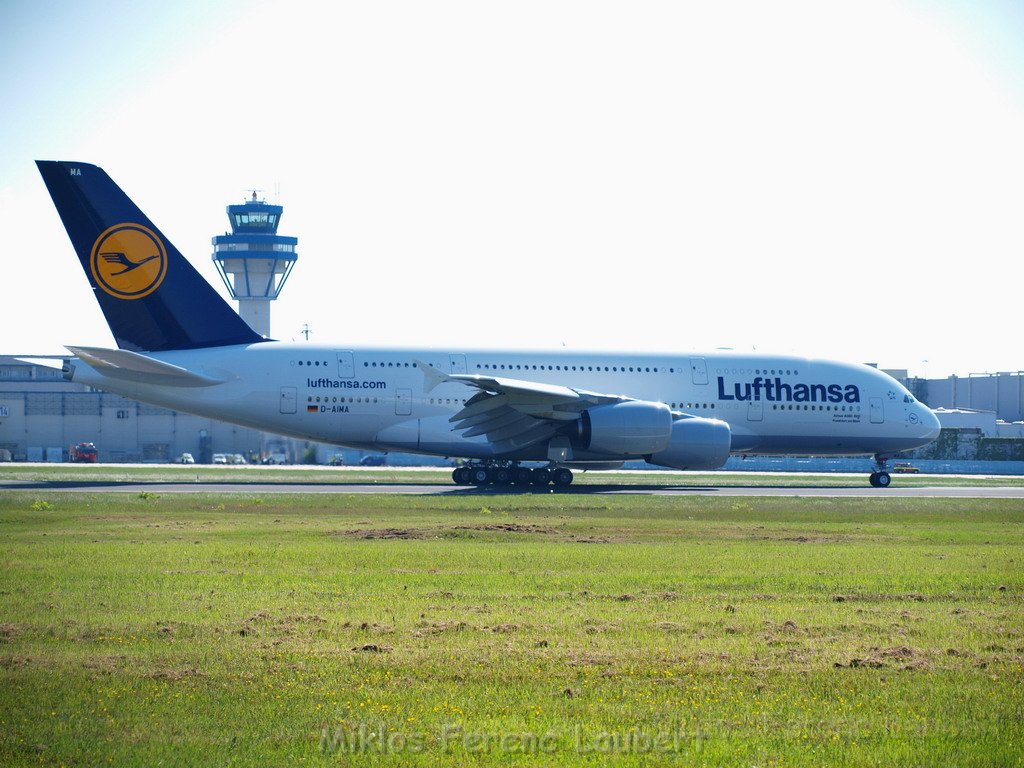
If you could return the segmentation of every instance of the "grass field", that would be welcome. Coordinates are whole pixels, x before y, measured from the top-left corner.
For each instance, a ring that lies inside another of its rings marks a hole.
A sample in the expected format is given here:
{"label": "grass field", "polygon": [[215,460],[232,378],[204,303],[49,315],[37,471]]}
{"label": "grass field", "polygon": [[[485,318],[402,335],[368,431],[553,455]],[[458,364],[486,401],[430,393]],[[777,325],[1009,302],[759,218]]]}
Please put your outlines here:
{"label": "grass field", "polygon": [[0,492],[0,765],[508,765],[1020,765],[1024,764],[1024,504],[1017,500],[725,498],[544,495],[499,497],[139,495]]}
{"label": "grass field", "polygon": [[[0,464],[0,480],[40,481],[141,482],[308,482],[338,484],[423,484],[428,483],[451,484],[451,469],[386,467],[370,468],[303,466],[118,465],[60,464]],[[823,473],[697,472],[653,471],[647,472],[576,472],[574,484],[593,485],[673,485],[725,487],[732,486],[776,486],[867,487],[868,463],[865,459],[865,471],[859,474]],[[1006,486],[1024,486],[1024,476],[985,476],[893,474],[893,487]]]}

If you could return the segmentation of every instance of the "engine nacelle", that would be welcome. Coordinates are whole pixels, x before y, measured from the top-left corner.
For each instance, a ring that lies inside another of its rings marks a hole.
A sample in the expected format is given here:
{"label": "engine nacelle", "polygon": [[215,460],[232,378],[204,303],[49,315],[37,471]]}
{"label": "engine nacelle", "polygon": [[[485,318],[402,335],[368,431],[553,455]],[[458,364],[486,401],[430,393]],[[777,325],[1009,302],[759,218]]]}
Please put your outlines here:
{"label": "engine nacelle", "polygon": [[729,456],[731,444],[731,430],[727,423],[719,420],[700,417],[684,417],[675,421],[672,426],[670,442],[667,448],[646,457],[649,463],[680,469],[698,470],[719,468],[725,464]]}
{"label": "engine nacelle", "polygon": [[577,443],[584,451],[617,456],[642,456],[663,451],[668,447],[672,431],[672,417],[670,409],[663,404],[645,401],[627,401],[592,408],[582,412],[578,426]]}

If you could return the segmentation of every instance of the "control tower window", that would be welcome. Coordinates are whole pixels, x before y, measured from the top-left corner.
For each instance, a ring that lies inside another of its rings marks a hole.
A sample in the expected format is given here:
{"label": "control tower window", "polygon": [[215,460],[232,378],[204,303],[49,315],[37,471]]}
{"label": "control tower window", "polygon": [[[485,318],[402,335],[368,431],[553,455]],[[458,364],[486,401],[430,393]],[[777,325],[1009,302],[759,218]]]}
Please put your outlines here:
{"label": "control tower window", "polygon": [[236,227],[257,227],[264,228],[269,225],[273,227],[276,223],[276,215],[270,214],[263,212],[247,213],[235,214],[235,223]]}

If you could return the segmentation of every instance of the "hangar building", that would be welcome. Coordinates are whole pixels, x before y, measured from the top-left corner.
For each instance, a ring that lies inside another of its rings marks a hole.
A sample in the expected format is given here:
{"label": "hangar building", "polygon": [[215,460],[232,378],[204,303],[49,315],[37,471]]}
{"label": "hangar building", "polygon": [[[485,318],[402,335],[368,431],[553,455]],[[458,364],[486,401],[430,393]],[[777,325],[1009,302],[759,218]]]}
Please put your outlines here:
{"label": "hangar building", "polygon": [[14,461],[62,461],[71,445],[81,442],[96,443],[100,462],[173,462],[183,453],[191,453],[197,462],[211,462],[213,453],[240,454],[248,460],[255,455],[278,450],[273,441],[283,441],[260,432],[139,402],[66,381],[59,369],[26,362],[11,356],[0,355],[0,451],[8,451]]}

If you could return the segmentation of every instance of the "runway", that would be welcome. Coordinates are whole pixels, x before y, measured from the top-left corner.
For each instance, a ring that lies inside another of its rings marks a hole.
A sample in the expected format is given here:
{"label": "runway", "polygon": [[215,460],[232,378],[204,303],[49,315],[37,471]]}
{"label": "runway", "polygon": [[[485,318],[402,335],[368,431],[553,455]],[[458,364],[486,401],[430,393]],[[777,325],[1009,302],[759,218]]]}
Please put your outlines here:
{"label": "runway", "polygon": [[975,486],[891,487],[878,489],[852,482],[850,486],[831,487],[811,486],[748,486],[609,484],[578,484],[565,489],[547,489],[483,486],[456,486],[449,483],[409,484],[324,483],[306,482],[264,482],[242,483],[235,482],[39,481],[0,481],[0,491],[19,491],[148,493],[261,494],[382,494],[417,495],[477,495],[481,496],[547,494],[602,495],[709,496],[746,497],[979,498],[1024,499],[1024,486]]}

